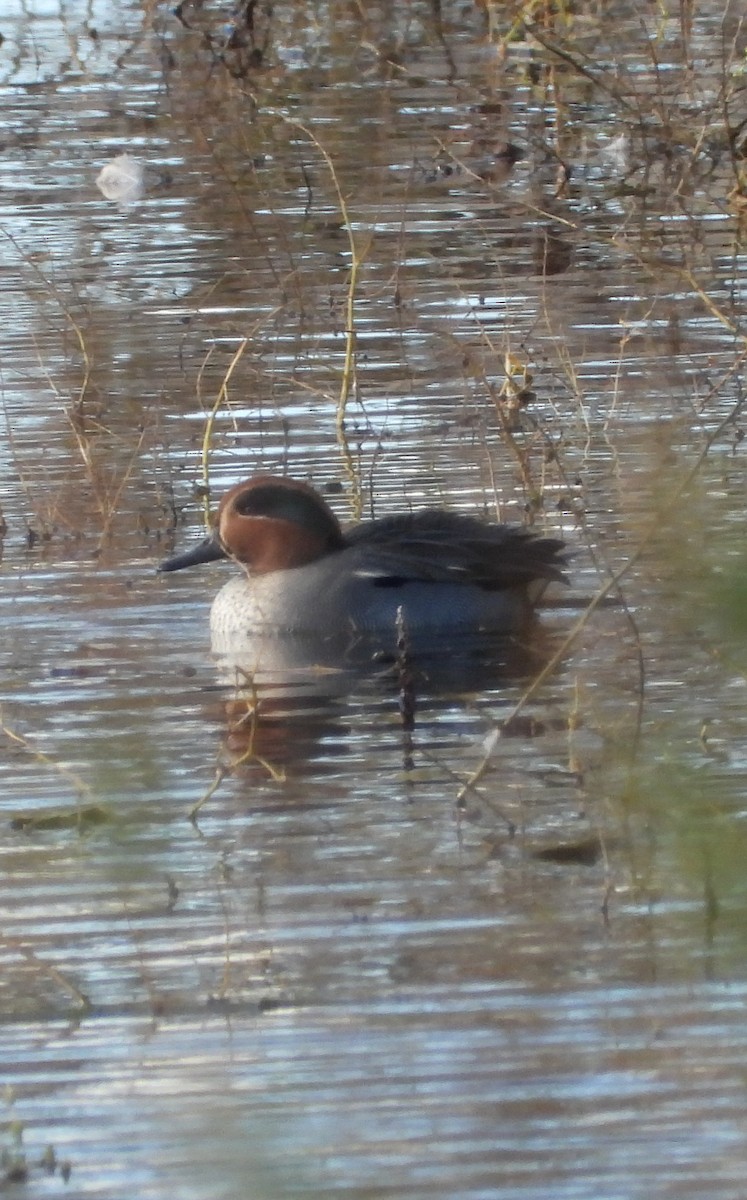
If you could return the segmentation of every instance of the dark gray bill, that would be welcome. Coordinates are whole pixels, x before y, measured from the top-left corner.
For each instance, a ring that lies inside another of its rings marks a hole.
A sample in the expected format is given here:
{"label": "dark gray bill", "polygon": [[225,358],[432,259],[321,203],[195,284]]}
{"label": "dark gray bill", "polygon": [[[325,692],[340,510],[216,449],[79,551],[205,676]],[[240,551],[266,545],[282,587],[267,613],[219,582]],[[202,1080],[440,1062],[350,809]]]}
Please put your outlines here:
{"label": "dark gray bill", "polygon": [[159,573],[170,572],[191,566],[227,558],[228,556],[216,537],[212,536],[205,539],[191,549],[171,557],[162,562],[157,569]]}

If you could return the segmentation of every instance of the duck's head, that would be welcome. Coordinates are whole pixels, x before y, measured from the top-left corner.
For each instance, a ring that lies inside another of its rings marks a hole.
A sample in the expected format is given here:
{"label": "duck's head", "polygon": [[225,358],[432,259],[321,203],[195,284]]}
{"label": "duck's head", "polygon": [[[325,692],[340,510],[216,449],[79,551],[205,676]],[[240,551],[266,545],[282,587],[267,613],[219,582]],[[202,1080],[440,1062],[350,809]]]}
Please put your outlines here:
{"label": "duck's head", "polygon": [[339,522],[320,495],[308,484],[282,477],[261,475],[233,486],[221,499],[215,523],[215,533],[191,550],[167,559],[157,568],[162,572],[173,571],[201,563],[229,557],[241,562],[254,576],[303,566],[341,548],[344,544]]}

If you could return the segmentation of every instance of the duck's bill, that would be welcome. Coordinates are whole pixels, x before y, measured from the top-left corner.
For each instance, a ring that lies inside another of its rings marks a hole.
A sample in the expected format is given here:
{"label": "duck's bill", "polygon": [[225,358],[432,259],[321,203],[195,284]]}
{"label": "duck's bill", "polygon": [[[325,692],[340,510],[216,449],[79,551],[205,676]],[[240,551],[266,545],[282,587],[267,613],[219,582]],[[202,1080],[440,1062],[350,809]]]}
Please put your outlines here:
{"label": "duck's bill", "polygon": [[185,568],[226,558],[227,554],[216,537],[209,537],[189,550],[171,557],[162,562],[157,569],[159,573],[176,571]]}

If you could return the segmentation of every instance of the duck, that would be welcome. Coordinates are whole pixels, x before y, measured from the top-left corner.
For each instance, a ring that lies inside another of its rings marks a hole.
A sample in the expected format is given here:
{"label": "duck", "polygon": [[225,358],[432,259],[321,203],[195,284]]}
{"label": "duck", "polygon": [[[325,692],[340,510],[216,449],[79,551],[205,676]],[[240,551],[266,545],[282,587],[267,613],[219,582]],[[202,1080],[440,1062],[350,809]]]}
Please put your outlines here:
{"label": "duck", "polygon": [[552,582],[566,582],[564,542],[524,527],[496,523],[438,508],[427,508],[360,522],[344,530],[328,503],[309,483],[287,477],[261,474],[232,486],[220,500],[212,534],[199,544],[162,562],[158,569],[163,574],[222,559],[232,559],[243,571],[224,585],[213,602],[210,621],[213,643],[223,646],[258,636],[308,637],[329,642],[365,638],[394,646],[402,635],[431,649],[461,634],[514,634],[527,628],[543,590]]}

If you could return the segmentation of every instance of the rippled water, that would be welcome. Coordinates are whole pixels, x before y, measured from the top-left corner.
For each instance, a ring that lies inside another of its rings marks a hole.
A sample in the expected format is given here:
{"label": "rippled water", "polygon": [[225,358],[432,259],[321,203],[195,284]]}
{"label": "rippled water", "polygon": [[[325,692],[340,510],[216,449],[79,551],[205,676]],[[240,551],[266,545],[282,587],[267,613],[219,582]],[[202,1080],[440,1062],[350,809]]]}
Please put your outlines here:
{"label": "rippled water", "polygon": [[[592,1198],[743,1196],[745,1169],[744,710],[743,233],[724,115],[739,129],[744,38],[738,13],[704,4],[694,19],[619,10],[625,55],[592,16],[505,42],[476,5],[276,5],[271,20],[257,9],[253,44],[227,7],[13,3],[2,19],[2,402],[2,782],[0,1035],[5,1093],[3,1171],[30,1195],[215,1198],[290,1196]],[[312,479],[343,519],[425,503],[534,523],[571,544],[571,582],[541,614],[542,636],[506,661],[419,682],[415,730],[402,724],[396,678],[380,670],[349,678],[291,715],[271,708],[248,730],[209,654],[208,607],[231,565],[159,578],[155,564],[202,531],[204,499],[259,468]],[[95,186],[103,167],[124,154],[143,166],[143,194],[119,205]],[[520,710],[526,689],[610,575],[630,566]],[[352,353],[356,367],[343,415],[339,396]]]}

